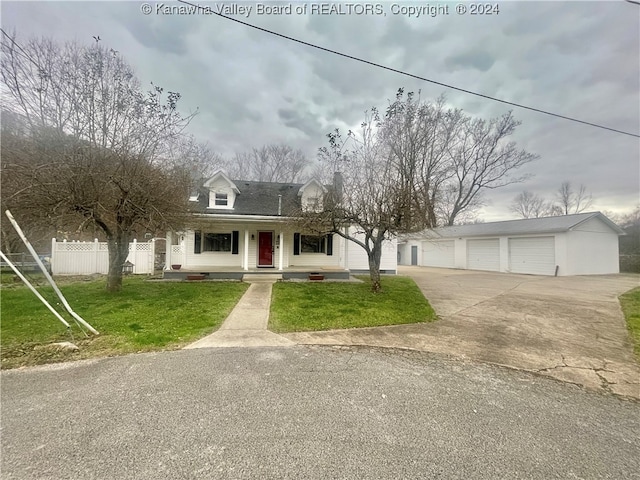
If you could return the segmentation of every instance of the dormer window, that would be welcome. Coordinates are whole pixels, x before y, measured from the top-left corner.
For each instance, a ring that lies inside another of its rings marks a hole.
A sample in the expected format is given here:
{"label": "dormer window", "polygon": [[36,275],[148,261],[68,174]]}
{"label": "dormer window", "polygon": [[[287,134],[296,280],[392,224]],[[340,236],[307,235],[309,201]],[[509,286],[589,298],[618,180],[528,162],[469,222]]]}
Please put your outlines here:
{"label": "dormer window", "polygon": [[301,206],[303,211],[320,212],[323,208],[323,199],[328,190],[318,181],[313,178],[299,189],[298,194],[301,198]]}
{"label": "dormer window", "polygon": [[215,206],[227,206],[228,204],[228,194],[226,193],[215,193]]}
{"label": "dormer window", "polygon": [[228,210],[233,209],[236,198],[240,193],[236,185],[222,171],[218,171],[209,180],[204,183],[204,187],[209,188],[209,203],[208,208],[213,209],[221,209]]}

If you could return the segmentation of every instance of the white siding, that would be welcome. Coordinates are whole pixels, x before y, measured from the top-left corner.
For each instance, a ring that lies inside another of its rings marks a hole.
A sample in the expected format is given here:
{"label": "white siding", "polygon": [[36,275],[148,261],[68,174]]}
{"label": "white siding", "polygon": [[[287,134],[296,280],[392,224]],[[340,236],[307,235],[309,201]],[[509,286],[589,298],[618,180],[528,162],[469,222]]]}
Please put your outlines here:
{"label": "white siding", "polygon": [[553,236],[547,236],[545,237],[531,237],[509,238],[509,270],[514,273],[546,275],[554,275],[556,262],[555,259],[555,240]]}
{"label": "white siding", "polygon": [[[233,208],[235,200],[235,193],[229,183],[222,177],[218,177],[215,181],[209,184],[210,193],[209,200],[209,208],[216,209],[228,209]],[[222,206],[215,206],[215,193],[220,193],[227,194],[228,203],[226,207]]]}
{"label": "white siding", "polygon": [[422,242],[422,261],[420,264],[424,266],[428,266],[448,268],[453,268],[455,264],[455,251],[454,240],[441,240],[437,241],[428,241]]}
{"label": "white siding", "polygon": [[573,228],[572,231],[580,232],[599,233],[609,234],[613,233],[610,227],[598,218],[592,218],[588,220]]}
{"label": "white siding", "polygon": [[401,243],[403,244],[398,244],[397,249],[397,254],[398,264],[403,265],[410,265],[410,247],[408,243]]}
{"label": "white siding", "polygon": [[320,211],[323,206],[323,202],[324,192],[322,187],[317,182],[313,181],[308,184],[302,193],[301,198],[301,203],[303,210]]}
{"label": "white siding", "polygon": [[474,270],[500,271],[500,243],[498,238],[493,239],[481,239],[467,240],[467,268]]}
{"label": "white siding", "polygon": [[[355,271],[369,271],[368,257],[366,252],[362,247],[351,241],[347,241],[348,252],[347,257],[348,259],[346,268]],[[383,270],[396,272],[397,268],[397,240],[393,239],[383,243],[380,269]]]}
{"label": "white siding", "polygon": [[610,274],[615,273],[619,273],[619,263],[618,236],[614,231],[604,232],[594,231],[589,232],[583,231],[571,231],[566,234],[567,242],[567,266],[565,275]]}
{"label": "white siding", "polygon": [[[195,231],[189,230],[184,237],[184,262],[181,266],[186,269],[217,267],[236,267],[240,268],[242,265],[242,254],[244,246],[244,240],[243,231],[240,231],[239,240],[239,251],[237,255],[230,252],[209,252],[203,251],[199,254],[195,253]],[[204,233],[230,233],[235,230],[239,230],[239,226],[218,225],[208,227],[203,227],[200,231]],[[172,263],[182,263],[173,258]]]}

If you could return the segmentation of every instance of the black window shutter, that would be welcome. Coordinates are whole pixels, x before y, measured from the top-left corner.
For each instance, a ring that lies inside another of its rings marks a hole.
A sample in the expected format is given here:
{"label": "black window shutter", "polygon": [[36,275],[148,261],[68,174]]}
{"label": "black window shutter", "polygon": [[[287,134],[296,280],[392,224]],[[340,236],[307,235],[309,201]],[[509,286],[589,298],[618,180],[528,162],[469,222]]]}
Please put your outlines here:
{"label": "black window shutter", "polygon": [[238,254],[239,250],[239,231],[232,231],[232,254]]}
{"label": "black window shutter", "polygon": [[300,253],[300,233],[294,233],[294,245],[293,254],[295,255],[299,255]]}
{"label": "black window shutter", "polygon": [[327,251],[327,255],[330,256],[333,254],[333,234],[328,234],[327,237],[327,246],[326,244]]}
{"label": "black window shutter", "polygon": [[195,231],[194,234],[195,238],[194,247],[194,253],[196,254],[200,254],[201,252],[201,232],[199,231]]}

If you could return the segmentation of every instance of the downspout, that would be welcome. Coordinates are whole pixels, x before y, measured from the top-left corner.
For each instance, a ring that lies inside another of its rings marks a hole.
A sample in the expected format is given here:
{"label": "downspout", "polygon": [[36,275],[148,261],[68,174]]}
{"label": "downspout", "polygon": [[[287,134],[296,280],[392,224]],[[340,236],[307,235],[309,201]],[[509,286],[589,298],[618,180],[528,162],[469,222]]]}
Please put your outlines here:
{"label": "downspout", "polygon": [[282,196],[280,193],[278,196],[278,216],[281,216],[282,212]]}

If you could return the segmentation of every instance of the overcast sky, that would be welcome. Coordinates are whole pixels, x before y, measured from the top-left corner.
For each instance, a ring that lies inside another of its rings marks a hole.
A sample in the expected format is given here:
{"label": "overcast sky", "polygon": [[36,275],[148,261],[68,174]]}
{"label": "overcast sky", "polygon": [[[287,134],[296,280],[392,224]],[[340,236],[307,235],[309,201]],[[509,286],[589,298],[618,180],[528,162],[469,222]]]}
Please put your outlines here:
{"label": "overcast sky", "polygon": [[[510,107],[323,52],[258,31],[214,15],[167,14],[162,7],[181,5],[173,2],[149,2],[151,14],[143,14],[143,2],[1,2],[4,31],[17,31],[19,42],[35,35],[90,43],[97,34],[105,45],[121,52],[137,72],[143,84],[153,83],[182,94],[181,107],[186,112],[200,110],[189,131],[224,155],[269,143],[286,143],[304,150],[312,158],[332,129],[355,127],[362,121],[364,111],[374,105],[384,110],[399,87],[422,92],[423,99],[434,99],[444,92],[449,103],[472,115],[487,118],[505,113]],[[310,11],[312,2],[280,1],[262,5],[292,6],[292,14],[259,14],[257,2],[203,2],[215,10],[221,5],[245,9],[232,17],[296,38],[460,88],[638,134],[640,129],[640,6],[617,0],[602,2],[500,2],[493,15],[471,15],[469,2],[466,15],[457,14],[454,2],[353,2],[353,14],[337,15]],[[521,172],[534,175],[524,183],[489,192],[480,217],[487,221],[513,218],[507,207],[515,195],[525,189],[550,197],[564,179],[587,186],[594,198],[593,210],[628,211],[640,201],[640,143],[639,139],[516,108],[513,113],[522,123],[513,138],[522,147],[541,156]],[[409,16],[407,6],[441,6],[437,15]],[[356,14],[363,10],[379,8],[380,15]],[[294,13],[306,3],[307,14]]]}

